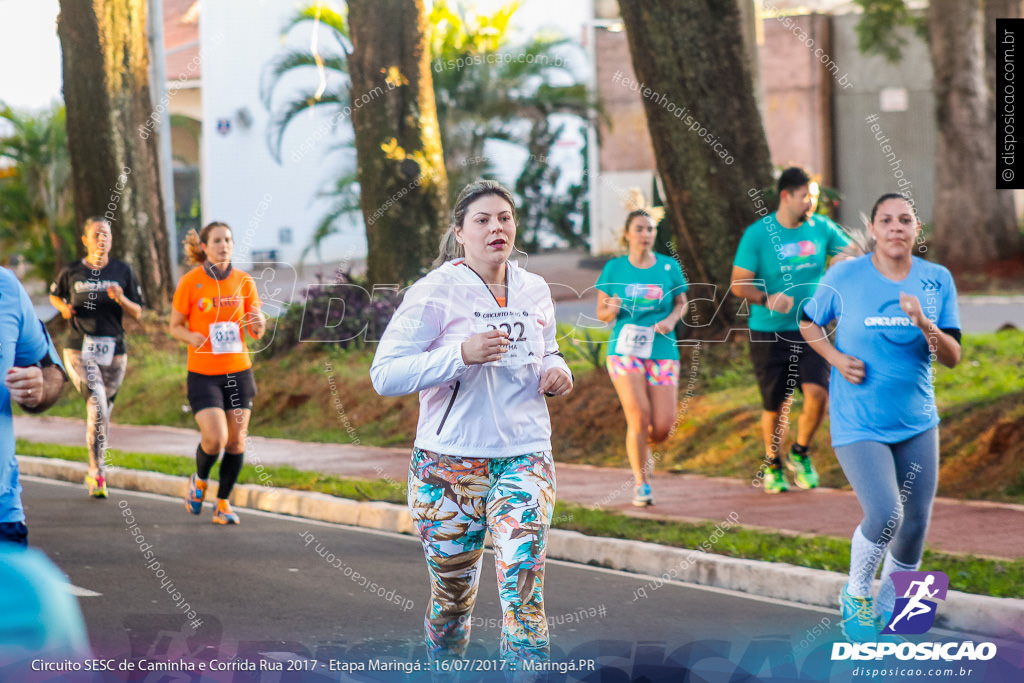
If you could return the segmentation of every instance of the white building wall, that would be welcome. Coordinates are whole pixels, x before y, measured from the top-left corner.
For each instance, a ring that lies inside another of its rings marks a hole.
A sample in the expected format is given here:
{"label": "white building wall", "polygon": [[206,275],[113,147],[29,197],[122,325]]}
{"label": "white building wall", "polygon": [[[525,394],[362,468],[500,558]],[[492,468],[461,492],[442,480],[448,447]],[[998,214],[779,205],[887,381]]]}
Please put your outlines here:
{"label": "white building wall", "polygon": [[[317,197],[342,166],[337,155],[324,157],[324,149],[338,138],[338,131],[331,132],[311,151],[296,162],[290,158],[319,127],[327,124],[329,114],[303,114],[292,123],[285,134],[281,165],[273,157],[267,143],[267,129],[272,116],[260,99],[260,79],[268,64],[287,46],[308,47],[310,30],[294,29],[286,42],[281,39],[281,29],[299,6],[294,0],[222,0],[203,4],[200,14],[200,42],[202,58],[202,222],[221,220],[233,226],[236,262],[250,260],[254,253],[275,250],[278,259],[298,267],[300,257],[321,217],[328,211],[331,200]],[[361,217],[347,225],[344,231],[324,242],[321,252],[324,261],[361,259],[367,250]],[[281,85],[275,106],[301,89],[290,79]],[[291,244],[282,244],[280,230],[291,228]],[[311,69],[305,83],[316,85],[316,71]],[[320,45],[330,45],[326,33],[322,33]],[[320,260],[312,253],[306,261]],[[230,129],[223,132],[225,121]]]}

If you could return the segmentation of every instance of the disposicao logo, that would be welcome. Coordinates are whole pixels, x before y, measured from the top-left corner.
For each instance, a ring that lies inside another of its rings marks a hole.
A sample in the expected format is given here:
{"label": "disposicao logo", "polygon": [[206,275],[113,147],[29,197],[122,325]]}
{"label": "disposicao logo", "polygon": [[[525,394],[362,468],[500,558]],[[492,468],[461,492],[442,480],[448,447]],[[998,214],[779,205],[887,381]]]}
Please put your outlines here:
{"label": "disposicao logo", "polygon": [[[891,576],[897,596],[893,612],[881,635],[923,635],[934,626],[938,601],[945,601],[949,587],[949,577],[942,572],[893,572]],[[903,642],[833,643],[831,660],[863,660],[880,659],[891,654],[900,660],[986,661],[994,658],[997,653],[996,644],[989,642],[976,643],[972,641],[928,642]]]}
{"label": "disposicao logo", "polygon": [[197,306],[201,312],[206,312],[212,309],[213,304],[211,299],[204,297],[199,299]]}
{"label": "disposicao logo", "polygon": [[891,576],[895,589],[897,597],[892,615],[882,634],[892,634],[913,635],[926,633],[934,624],[937,608],[937,600],[945,600],[948,591],[949,579],[943,572],[893,572]]}

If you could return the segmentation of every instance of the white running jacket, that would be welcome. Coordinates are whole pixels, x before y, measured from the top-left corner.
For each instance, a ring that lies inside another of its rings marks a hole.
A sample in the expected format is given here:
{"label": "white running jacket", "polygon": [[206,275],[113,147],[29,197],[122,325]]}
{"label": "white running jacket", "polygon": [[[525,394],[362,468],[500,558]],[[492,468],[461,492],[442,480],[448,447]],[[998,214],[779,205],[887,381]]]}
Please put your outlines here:
{"label": "white running jacket", "polygon": [[[540,277],[507,262],[507,305],[501,308],[482,279],[460,259],[443,264],[410,287],[382,337],[370,370],[373,387],[384,397],[419,392],[420,409],[415,444],[418,448],[446,455],[466,457],[509,457],[550,450],[551,427],[545,399],[538,386],[543,372],[554,367],[572,376],[558,349],[553,303],[547,283]],[[510,333],[511,348],[500,361],[484,364],[465,365],[460,347],[469,337],[492,326],[503,328]]]}

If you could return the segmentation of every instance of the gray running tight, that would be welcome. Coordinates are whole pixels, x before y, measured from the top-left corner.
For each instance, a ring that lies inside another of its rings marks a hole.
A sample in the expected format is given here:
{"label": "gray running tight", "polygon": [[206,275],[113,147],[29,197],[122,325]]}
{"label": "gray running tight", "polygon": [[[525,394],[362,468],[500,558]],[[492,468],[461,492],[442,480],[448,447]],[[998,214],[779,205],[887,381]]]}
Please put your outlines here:
{"label": "gray running tight", "polygon": [[89,452],[89,473],[93,476],[105,476],[105,466],[104,457],[107,445],[110,419],[113,406],[113,400],[125,377],[127,362],[126,354],[115,355],[110,365],[102,366],[93,361],[82,363],[81,351],[73,349],[65,349],[64,355],[65,365],[69,376],[76,388],[86,400],[87,408],[87,423],[86,442]]}
{"label": "gray running tight", "polygon": [[862,441],[835,448],[839,462],[861,505],[864,515],[860,530],[867,539],[877,544],[888,544],[890,553],[902,564],[914,564],[921,559],[938,479],[939,455],[938,426],[901,442],[890,444],[873,441]]}

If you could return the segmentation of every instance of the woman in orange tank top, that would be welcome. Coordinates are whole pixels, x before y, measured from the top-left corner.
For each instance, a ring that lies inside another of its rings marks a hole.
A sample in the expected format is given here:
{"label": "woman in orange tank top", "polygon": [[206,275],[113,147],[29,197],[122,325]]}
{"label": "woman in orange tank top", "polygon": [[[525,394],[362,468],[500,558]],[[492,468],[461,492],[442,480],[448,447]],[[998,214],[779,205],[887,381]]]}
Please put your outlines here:
{"label": "woman in orange tank top", "polygon": [[258,340],[265,333],[266,321],[252,276],[231,267],[233,243],[231,229],[225,223],[213,222],[204,227],[198,235],[193,229],[186,238],[185,246],[189,261],[198,265],[182,277],[174,294],[170,324],[170,335],[187,344],[188,398],[202,436],[196,452],[197,472],[191,476],[185,499],[186,508],[195,515],[201,514],[210,471],[223,450],[217,503],[212,522],[220,524],[238,524],[240,520],[227,501],[243,464],[245,440],[256,390],[245,333]]}

